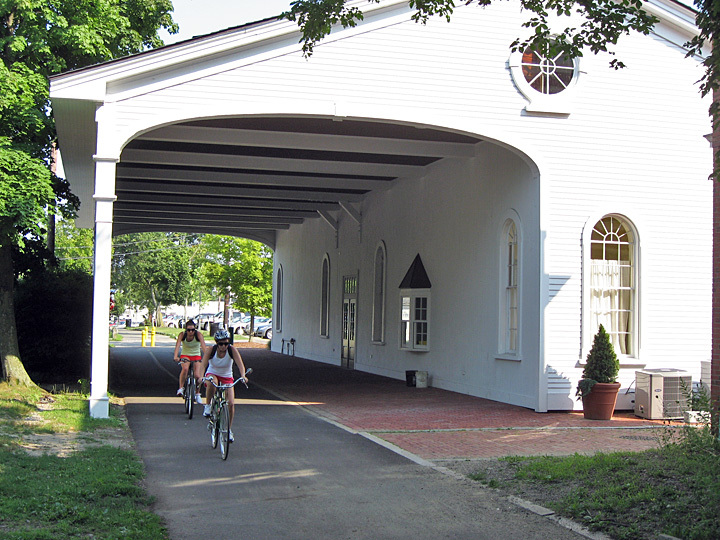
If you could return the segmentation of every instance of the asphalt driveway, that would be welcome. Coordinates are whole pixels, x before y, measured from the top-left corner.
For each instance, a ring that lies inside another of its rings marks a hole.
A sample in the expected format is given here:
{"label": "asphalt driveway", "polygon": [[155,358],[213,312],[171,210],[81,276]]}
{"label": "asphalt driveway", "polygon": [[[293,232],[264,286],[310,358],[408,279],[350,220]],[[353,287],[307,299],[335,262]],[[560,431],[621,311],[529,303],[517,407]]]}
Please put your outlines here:
{"label": "asphalt driveway", "polygon": [[[527,510],[472,482],[442,473],[400,455],[350,429],[345,429],[311,412],[305,404],[283,400],[255,385],[237,390],[235,437],[228,460],[223,462],[218,451],[211,448],[205,420],[200,416],[200,406],[192,420],[187,419],[180,399],[174,396],[178,369],[172,360],[172,343],[159,340],[156,348],[141,348],[128,341],[111,351],[111,387],[126,397],[129,424],[147,472],[147,489],[156,498],[155,511],[166,519],[172,540],[194,539],[207,536],[219,539],[413,539],[450,538],[455,540],[552,539],[560,540],[581,538],[574,532]],[[259,375],[263,366],[253,365]]]}

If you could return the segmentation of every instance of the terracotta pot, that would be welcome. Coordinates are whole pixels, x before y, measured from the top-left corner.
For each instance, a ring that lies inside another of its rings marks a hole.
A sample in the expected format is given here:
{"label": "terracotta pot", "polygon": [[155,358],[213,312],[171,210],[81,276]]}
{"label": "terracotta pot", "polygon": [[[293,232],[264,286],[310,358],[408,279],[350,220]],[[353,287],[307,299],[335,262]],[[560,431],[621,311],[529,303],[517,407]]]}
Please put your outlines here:
{"label": "terracotta pot", "polygon": [[582,398],[584,418],[594,420],[610,420],[613,414],[619,389],[622,384],[617,383],[596,383],[592,388],[591,392]]}

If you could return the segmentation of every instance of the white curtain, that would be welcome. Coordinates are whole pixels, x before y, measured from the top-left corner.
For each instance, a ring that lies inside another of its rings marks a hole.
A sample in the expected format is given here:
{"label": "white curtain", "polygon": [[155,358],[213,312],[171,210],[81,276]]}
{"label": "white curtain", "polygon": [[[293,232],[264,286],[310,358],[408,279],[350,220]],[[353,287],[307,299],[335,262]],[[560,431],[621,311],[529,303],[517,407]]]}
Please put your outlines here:
{"label": "white curtain", "polygon": [[631,329],[632,269],[629,261],[615,261],[594,259],[591,263],[591,326],[594,334],[602,323],[609,335],[616,352],[620,354],[632,354],[631,345]]}

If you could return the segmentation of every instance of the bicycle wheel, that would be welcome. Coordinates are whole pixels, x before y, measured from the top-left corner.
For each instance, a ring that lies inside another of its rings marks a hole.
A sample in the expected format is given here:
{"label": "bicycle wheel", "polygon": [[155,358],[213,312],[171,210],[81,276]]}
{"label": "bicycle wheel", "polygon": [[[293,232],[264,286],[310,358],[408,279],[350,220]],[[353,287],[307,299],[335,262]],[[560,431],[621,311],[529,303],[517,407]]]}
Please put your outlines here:
{"label": "bicycle wheel", "polygon": [[220,448],[222,459],[226,460],[228,455],[229,447],[229,412],[228,405],[224,404],[220,410],[219,419]]}
{"label": "bicycle wheel", "polygon": [[184,410],[187,414],[191,407],[192,403],[191,398],[189,398],[189,375],[185,382],[183,389],[184,393]]}
{"label": "bicycle wheel", "polygon": [[189,383],[186,392],[189,393],[189,402],[188,400],[188,396],[186,396],[187,410],[188,418],[192,420],[194,410],[195,396],[196,389],[195,384],[195,380],[193,375],[189,373],[188,377]]}
{"label": "bicycle wheel", "polygon": [[219,415],[217,409],[213,403],[213,409],[211,415],[211,419],[209,425],[210,432],[211,436],[211,440],[212,448],[216,448],[218,444],[219,434]]}

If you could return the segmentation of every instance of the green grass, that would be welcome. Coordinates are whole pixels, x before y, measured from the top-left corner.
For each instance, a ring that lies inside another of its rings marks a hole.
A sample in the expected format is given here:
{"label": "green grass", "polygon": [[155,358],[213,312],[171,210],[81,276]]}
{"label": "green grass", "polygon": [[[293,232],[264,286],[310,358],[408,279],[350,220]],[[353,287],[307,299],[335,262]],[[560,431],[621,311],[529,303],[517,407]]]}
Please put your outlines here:
{"label": "green grass", "polygon": [[[176,339],[179,333],[183,331],[183,329],[181,329],[170,327],[156,327],[156,334],[161,334]],[[248,336],[243,334],[234,334],[234,342],[248,341]],[[209,335],[209,331],[202,330],[202,333],[207,343],[209,344],[213,342],[212,336]],[[141,332],[144,327],[133,327],[131,330]],[[148,337],[148,343],[150,338]]]}
{"label": "green grass", "polygon": [[52,454],[34,455],[24,449],[23,444],[37,434],[60,433],[76,433],[78,439],[96,441],[107,428],[126,428],[120,406],[111,405],[111,418],[106,420],[92,419],[88,413],[87,396],[79,394],[62,394],[50,395],[39,389],[27,389],[2,383],[0,387],[0,538],[7,540],[31,540],[67,538],[166,540],[167,534],[161,519],[150,511],[151,500],[142,486],[143,470],[142,463],[134,452],[107,445],[90,445],[62,458]]}
{"label": "green grass", "polygon": [[686,540],[717,540],[720,536],[720,444],[707,430],[688,428],[684,437],[673,443],[666,443],[661,449],[637,453],[600,453],[593,456],[577,455],[565,458],[551,457],[513,457],[502,460],[511,473],[501,480],[493,479],[487,471],[479,471],[470,478],[541,504],[594,530],[601,531],[616,539],[625,540],[655,539],[660,532]]}

